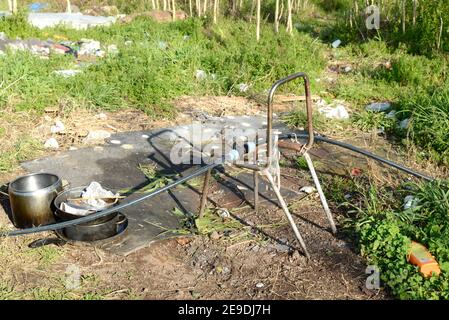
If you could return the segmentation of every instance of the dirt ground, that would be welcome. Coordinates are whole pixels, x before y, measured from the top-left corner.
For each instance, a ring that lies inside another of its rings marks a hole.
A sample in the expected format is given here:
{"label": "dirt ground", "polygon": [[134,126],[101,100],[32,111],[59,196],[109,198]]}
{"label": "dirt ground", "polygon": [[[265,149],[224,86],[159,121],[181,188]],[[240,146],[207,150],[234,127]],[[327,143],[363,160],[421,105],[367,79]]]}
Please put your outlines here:
{"label": "dirt ground", "polygon": [[[87,245],[66,245],[62,247],[50,245],[37,249],[29,249],[28,244],[47,235],[36,235],[19,238],[0,239],[0,254],[3,261],[0,286],[0,297],[43,299],[61,298],[100,299],[327,299],[385,299],[389,297],[383,290],[371,291],[365,288],[366,276],[365,265],[350,242],[341,235],[333,236],[329,230],[327,221],[317,196],[311,195],[288,203],[312,256],[309,262],[299,250],[281,209],[272,204],[264,206],[256,213],[249,205],[229,204],[230,213],[245,226],[238,235],[223,233],[214,236],[198,235],[157,242],[126,257],[113,255]],[[109,113],[104,118],[89,112],[64,115],[64,121],[68,129],[60,139],[62,149],[82,146],[80,129],[102,129],[116,131],[151,129],[187,122],[207,111],[209,115],[242,114],[242,108],[258,113],[262,110],[259,104],[242,98],[214,97],[208,99],[188,97],[178,103],[181,113],[176,122],[167,121],[151,122],[143,113],[136,111]],[[301,187],[313,183],[306,172],[286,167],[282,169],[284,186],[298,192]],[[59,114],[45,115],[37,126],[41,133]],[[79,277],[81,286],[74,288],[66,287],[73,270]],[[18,171],[0,175],[0,182],[5,183],[22,172]],[[334,160],[330,150],[318,150],[314,156]],[[0,227],[12,226],[5,214],[0,212]],[[219,189],[214,185],[211,198],[220,201]],[[0,195],[2,201],[7,201],[6,197]]]}

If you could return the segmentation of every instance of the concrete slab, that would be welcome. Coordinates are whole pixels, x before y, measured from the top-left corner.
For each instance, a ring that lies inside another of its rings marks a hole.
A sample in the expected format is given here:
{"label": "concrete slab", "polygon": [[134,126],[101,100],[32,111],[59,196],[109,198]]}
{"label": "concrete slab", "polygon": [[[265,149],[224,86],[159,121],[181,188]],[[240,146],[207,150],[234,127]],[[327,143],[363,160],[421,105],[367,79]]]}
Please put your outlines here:
{"label": "concrete slab", "polygon": [[[189,126],[180,126],[172,128],[148,132],[148,131],[118,133],[111,136],[104,145],[63,152],[56,155],[23,163],[22,165],[28,172],[48,172],[56,174],[66,180],[74,187],[87,185],[92,181],[97,181],[107,189],[131,193],[122,203],[129,201],[141,195],[139,192],[129,192],[130,189],[137,190],[148,184],[148,180],[139,168],[139,165],[155,164],[162,174],[177,174],[184,175],[196,168],[191,165],[174,165],[170,160],[170,150],[182,137],[190,141],[192,131],[196,128]],[[179,235],[175,230],[181,227],[181,218],[173,213],[173,209],[177,207],[186,214],[196,214],[198,210],[202,184],[192,187],[180,187],[121,211],[129,218],[128,230],[123,236],[112,241],[101,243],[102,249],[119,254],[126,255],[147,246],[153,241]],[[244,202],[253,203],[253,190],[252,173],[240,172],[235,176],[227,169],[220,169],[217,180],[213,179],[214,189],[221,189],[219,197],[210,197],[217,206],[232,207]],[[264,128],[265,117],[229,117],[227,118],[212,118],[203,123],[209,132],[201,141],[209,141],[210,136],[221,132],[224,127],[232,126],[237,127],[247,123],[250,128]],[[260,179],[261,200],[277,204],[274,193],[269,191],[264,181]],[[288,197],[295,196],[295,192],[283,190],[284,195]]]}

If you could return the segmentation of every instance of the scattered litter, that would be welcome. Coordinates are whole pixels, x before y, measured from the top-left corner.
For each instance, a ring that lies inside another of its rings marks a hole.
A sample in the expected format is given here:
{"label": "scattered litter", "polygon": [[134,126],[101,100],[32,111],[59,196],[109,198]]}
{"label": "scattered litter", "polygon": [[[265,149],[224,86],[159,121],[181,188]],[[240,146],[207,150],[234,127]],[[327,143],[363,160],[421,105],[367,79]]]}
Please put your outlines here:
{"label": "scattered litter", "polygon": [[32,25],[40,29],[50,27],[54,27],[58,25],[63,25],[66,27],[73,28],[79,30],[97,26],[108,26],[116,22],[116,17],[110,17],[94,16],[84,15],[80,13],[29,13],[28,18],[28,22]]}
{"label": "scattered litter", "polygon": [[143,133],[141,137],[145,139],[148,139],[149,137],[149,135],[144,134]]}
{"label": "scattered litter", "polygon": [[359,168],[352,168],[350,173],[351,175],[352,176],[357,177],[361,175],[362,174],[362,170]]}
{"label": "scattered litter", "polygon": [[311,194],[315,192],[316,192],[316,188],[315,188],[311,186],[305,186],[303,187],[298,191],[303,192],[309,194]]}
{"label": "scattered litter", "polygon": [[407,118],[401,121],[400,120],[399,127],[399,128],[404,129],[408,129],[410,122],[410,118]]}
{"label": "scattered litter", "polygon": [[333,41],[331,45],[333,48],[337,48],[341,45],[342,41],[338,39],[336,40],[334,42]]}
{"label": "scattered litter", "polygon": [[117,145],[121,144],[121,141],[119,140],[111,140],[110,143]]}
{"label": "scattered litter", "polygon": [[327,106],[321,107],[317,110],[326,117],[328,118],[337,119],[349,119],[349,114],[346,109],[343,105],[340,104],[335,107]]}
{"label": "scattered litter", "polygon": [[115,55],[119,53],[119,51],[117,45],[113,44],[111,44],[107,46],[107,52],[112,55]]}
{"label": "scattered litter", "polygon": [[239,91],[243,93],[249,91],[247,90],[251,87],[248,84],[244,83],[240,83],[238,86]]}
{"label": "scattered litter", "polygon": [[218,210],[217,208],[217,213],[220,217],[225,219],[226,218],[230,218],[231,216],[228,210],[223,208],[219,208]]}
{"label": "scattered litter", "polygon": [[207,75],[205,71],[203,70],[197,69],[199,70],[196,70],[195,76],[197,80],[205,80],[207,77]]}
{"label": "scattered litter", "polygon": [[69,150],[71,151],[78,150],[78,148],[73,146],[72,146],[68,148],[70,149]]}
{"label": "scattered litter", "polygon": [[134,41],[128,40],[124,42],[125,46],[130,46],[133,42]]}
{"label": "scattered litter", "polygon": [[85,139],[84,138],[84,143],[96,143],[104,140],[105,139],[110,137],[111,135],[110,133],[104,130],[92,130],[94,131],[89,131],[89,132]]}
{"label": "scattered litter", "polygon": [[32,3],[28,5],[28,9],[32,12],[38,12],[48,7],[48,4],[46,3]]}
{"label": "scattered litter", "polygon": [[249,189],[244,186],[238,185],[237,184],[237,189],[242,190],[247,190]]}
{"label": "scattered litter", "polygon": [[379,102],[381,103],[375,102],[377,103],[372,103],[365,107],[367,111],[379,112],[383,112],[388,110],[391,108],[391,104],[388,102]]}
{"label": "scattered litter", "polygon": [[168,44],[164,41],[158,41],[158,45],[159,49],[164,50],[166,50],[168,48]]}
{"label": "scattered litter", "polygon": [[5,33],[4,32],[0,32],[0,40],[4,41],[8,39]]}
{"label": "scattered litter", "polygon": [[184,41],[186,41],[190,39],[190,36],[188,35],[184,35],[183,38]]}
{"label": "scattered litter", "polygon": [[44,148],[53,149],[57,149],[59,148],[59,144],[55,138],[49,138],[44,144]]}
{"label": "scattered litter", "polygon": [[344,72],[346,73],[350,73],[352,70],[351,66],[347,66],[344,68]]}
{"label": "scattered litter", "polygon": [[105,55],[105,52],[101,50],[101,46],[100,42],[92,39],[81,39],[81,42],[80,47],[78,53],[80,55],[86,55],[102,57]]}
{"label": "scattered litter", "polygon": [[404,198],[404,202],[403,206],[404,210],[413,209],[418,205],[418,199],[411,195],[409,195]]}
{"label": "scattered litter", "polygon": [[96,115],[96,118],[101,120],[105,120],[107,119],[107,115],[103,113],[100,113]]}
{"label": "scattered litter", "polygon": [[66,78],[74,76],[82,71],[80,70],[66,69],[68,70],[60,70],[54,71],[55,74],[63,77]]}
{"label": "scattered litter", "polygon": [[398,113],[394,110],[390,111],[386,116],[386,118],[391,119],[396,119],[396,113]]}
{"label": "scattered litter", "polygon": [[56,120],[54,125],[50,128],[51,133],[60,133],[64,132],[65,128],[65,125],[60,120]]}
{"label": "scattered litter", "polygon": [[259,288],[259,289],[264,287],[264,284],[261,282],[260,282],[256,284],[256,287]]}

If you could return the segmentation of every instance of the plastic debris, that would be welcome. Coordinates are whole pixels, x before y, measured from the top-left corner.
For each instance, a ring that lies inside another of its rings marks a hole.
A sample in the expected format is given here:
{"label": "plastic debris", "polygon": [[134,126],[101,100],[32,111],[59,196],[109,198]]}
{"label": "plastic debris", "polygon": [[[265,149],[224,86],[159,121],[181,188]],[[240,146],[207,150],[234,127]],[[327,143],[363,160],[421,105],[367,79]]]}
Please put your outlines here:
{"label": "plastic debris", "polygon": [[410,119],[408,118],[406,119],[405,119],[401,121],[400,120],[399,127],[399,128],[404,129],[408,129],[410,123]]}
{"label": "plastic debris", "polygon": [[164,50],[166,50],[168,48],[168,44],[164,41],[158,41],[158,45],[159,49]]}
{"label": "plastic debris", "polygon": [[424,245],[421,244],[414,241],[413,240],[410,247],[410,251],[408,257],[408,262],[419,267],[419,270],[422,275],[426,277],[430,277],[434,274],[438,276],[442,272],[439,265],[435,258]]}
{"label": "plastic debris", "polygon": [[351,66],[347,66],[343,69],[345,73],[350,73],[352,71],[352,67]]}
{"label": "plastic debris", "polygon": [[50,128],[51,133],[60,133],[64,132],[65,128],[65,125],[60,120],[56,120],[54,125]]}
{"label": "plastic debris", "polygon": [[333,41],[331,45],[333,48],[337,48],[341,45],[342,41],[339,39],[335,40],[334,43]]}
{"label": "plastic debris", "polygon": [[60,70],[54,71],[55,74],[63,77],[66,78],[74,76],[82,71],[80,70],[69,69],[65,70]]}
{"label": "plastic debris", "polygon": [[349,119],[349,114],[346,109],[343,105],[340,104],[335,107],[328,106],[324,106],[319,108],[318,111],[326,117],[328,118],[337,119]]}
{"label": "plastic debris", "polygon": [[197,80],[205,80],[207,77],[207,75],[205,71],[203,70],[197,69],[199,70],[196,70],[195,76]]}
{"label": "plastic debris", "polygon": [[220,217],[225,219],[226,218],[230,218],[231,216],[228,210],[223,208],[219,208],[218,210],[217,208],[217,213]]}
{"label": "plastic debris", "polygon": [[316,192],[316,188],[315,188],[311,186],[305,186],[303,187],[298,191],[303,192],[309,194],[311,194],[315,192]]}
{"label": "plastic debris", "polygon": [[102,199],[97,199],[100,198],[113,198],[118,196],[118,194],[114,194],[113,192],[103,189],[101,185],[98,182],[94,181],[90,183],[90,184],[86,189],[81,195],[85,202],[91,206],[97,208],[102,208],[106,206],[108,204]]}
{"label": "plastic debris", "polygon": [[119,140],[112,140],[109,142],[116,145],[120,145],[121,143],[121,141]]}
{"label": "plastic debris", "polygon": [[86,55],[102,57],[105,55],[105,52],[101,50],[101,46],[100,42],[92,39],[81,39],[80,50],[79,48],[78,54],[81,55]]}
{"label": "plastic debris", "polygon": [[111,44],[107,46],[107,52],[110,54],[115,55],[119,53],[119,51],[117,45],[113,44]]}
{"label": "plastic debris", "polygon": [[57,149],[59,148],[59,144],[55,138],[49,138],[44,144],[44,148],[51,149]]}
{"label": "plastic debris", "polygon": [[48,7],[48,4],[46,3],[31,3],[28,7],[31,12],[38,12]]}
{"label": "plastic debris", "polygon": [[365,107],[367,111],[379,112],[383,112],[388,110],[391,108],[391,104],[388,102],[380,102],[382,103],[375,102],[377,103],[372,103]]}
{"label": "plastic debris", "polygon": [[96,118],[101,120],[105,120],[107,119],[107,115],[103,113],[100,113],[96,115]]}
{"label": "plastic debris", "polygon": [[391,119],[396,119],[396,111],[394,110],[390,111],[386,116],[386,118]]}
{"label": "plastic debris", "polygon": [[411,195],[409,195],[404,198],[404,202],[403,206],[404,210],[413,209],[417,207],[418,203],[418,199]]}
{"label": "plastic debris", "polygon": [[247,90],[251,87],[248,84],[244,83],[240,83],[238,86],[239,91],[243,93],[249,91]]}
{"label": "plastic debris", "polygon": [[260,282],[256,284],[256,287],[259,288],[259,289],[264,287],[264,284],[261,282]]}

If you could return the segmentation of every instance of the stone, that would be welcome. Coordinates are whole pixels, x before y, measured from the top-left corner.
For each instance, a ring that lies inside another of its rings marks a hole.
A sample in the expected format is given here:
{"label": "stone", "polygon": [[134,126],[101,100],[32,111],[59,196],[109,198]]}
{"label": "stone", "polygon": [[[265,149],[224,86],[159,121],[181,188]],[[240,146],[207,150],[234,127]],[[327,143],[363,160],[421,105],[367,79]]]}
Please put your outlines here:
{"label": "stone", "polygon": [[107,131],[103,130],[92,130],[94,131],[89,131],[88,135],[86,137],[83,142],[87,144],[92,143],[104,142],[103,141],[103,140],[108,138],[112,135]]}
{"label": "stone", "polygon": [[55,138],[49,138],[49,139],[45,141],[44,146],[44,148],[51,149],[57,149],[59,148],[59,144]]}
{"label": "stone", "polygon": [[365,107],[367,111],[379,112],[383,112],[388,110],[391,108],[391,104],[388,102],[375,102],[377,103],[372,103]]}
{"label": "stone", "polygon": [[210,239],[212,240],[216,240],[220,239],[220,236],[218,232],[214,230],[215,231],[212,231],[209,235]]}

